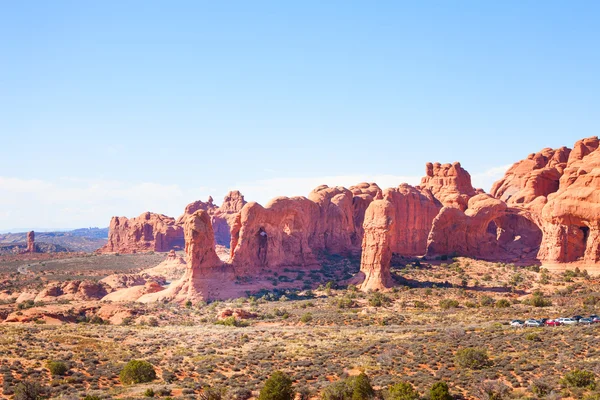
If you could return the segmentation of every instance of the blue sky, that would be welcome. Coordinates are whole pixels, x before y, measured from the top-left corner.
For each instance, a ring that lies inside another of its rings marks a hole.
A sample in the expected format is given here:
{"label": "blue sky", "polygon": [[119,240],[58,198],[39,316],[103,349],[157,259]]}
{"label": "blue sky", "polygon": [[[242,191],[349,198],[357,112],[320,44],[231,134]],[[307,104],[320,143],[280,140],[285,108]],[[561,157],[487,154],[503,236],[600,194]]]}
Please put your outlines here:
{"label": "blue sky", "polygon": [[227,190],[240,188],[248,199],[264,203],[275,195],[303,195],[319,183],[348,185],[363,180],[378,179],[382,187],[417,182],[427,161],[460,162],[486,190],[508,165],[543,147],[571,146],[577,139],[599,134],[600,82],[600,30],[597,23],[600,3],[593,1],[440,1],[398,1],[206,2],[202,1],[6,2],[0,5],[0,174],[0,230],[19,228],[64,228],[107,225],[111,215],[135,216],[147,210],[178,216],[186,203],[212,195],[219,201]]}

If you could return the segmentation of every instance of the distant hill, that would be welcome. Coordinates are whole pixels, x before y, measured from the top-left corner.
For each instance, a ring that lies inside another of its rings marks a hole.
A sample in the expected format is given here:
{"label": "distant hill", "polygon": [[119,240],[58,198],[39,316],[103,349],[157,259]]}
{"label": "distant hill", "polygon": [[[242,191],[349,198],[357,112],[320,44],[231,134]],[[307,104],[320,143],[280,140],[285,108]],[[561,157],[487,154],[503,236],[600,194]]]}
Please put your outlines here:
{"label": "distant hill", "polygon": [[[101,247],[107,242],[108,234],[108,228],[100,228],[94,227],[92,228],[85,228],[62,232],[35,232],[35,239],[36,245],[41,252],[47,251],[51,252],[56,251],[69,251],[74,252],[78,251],[91,252]],[[27,240],[26,238],[27,232],[20,232],[18,233],[12,233],[0,234],[0,253],[11,249],[9,252],[15,251],[25,245]]]}

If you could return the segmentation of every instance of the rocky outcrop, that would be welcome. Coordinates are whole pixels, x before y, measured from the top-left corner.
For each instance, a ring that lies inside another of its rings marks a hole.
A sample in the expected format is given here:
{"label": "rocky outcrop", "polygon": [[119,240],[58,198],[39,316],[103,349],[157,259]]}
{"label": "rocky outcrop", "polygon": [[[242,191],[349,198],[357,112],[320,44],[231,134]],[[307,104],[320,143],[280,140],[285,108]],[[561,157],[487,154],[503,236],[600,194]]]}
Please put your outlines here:
{"label": "rocky outcrop", "polygon": [[[232,230],[232,240],[231,244],[232,254],[232,263],[237,275],[247,276],[259,273],[264,270],[276,270],[285,267],[305,267],[318,264],[312,249],[312,245],[321,211],[316,203],[304,197],[280,197],[272,200],[264,207],[257,203],[253,202],[246,204],[239,215]],[[324,241],[322,235],[319,240]]]}
{"label": "rocky outcrop", "polygon": [[234,277],[232,268],[221,261],[215,251],[215,244],[210,215],[204,210],[198,210],[187,219],[184,224],[185,248],[187,259],[187,269],[183,277],[169,286],[166,290],[141,296],[137,301],[142,302],[165,301],[183,302],[188,301],[195,302],[222,298],[218,289],[232,284]]}
{"label": "rocky outcrop", "polygon": [[[560,263],[582,261],[588,263],[596,263],[600,261],[600,231],[600,199],[597,194],[600,189],[598,174],[600,170],[600,142],[596,136],[576,141],[572,151],[565,147],[554,150],[547,148],[513,165],[502,179],[493,185],[492,195],[506,201],[511,208],[519,209],[520,214],[530,213],[528,220],[533,221],[543,231],[543,238],[539,247],[538,259],[547,262]],[[521,237],[527,237],[532,243],[536,234],[526,230],[522,225]]]}
{"label": "rocky outcrop", "polygon": [[102,302],[132,302],[137,300],[144,295],[152,293],[156,293],[164,290],[163,286],[156,282],[152,281],[148,281],[146,284],[123,288],[108,294],[101,299]]}
{"label": "rocky outcrop", "polygon": [[52,283],[48,284],[43,290],[38,293],[34,300],[36,302],[52,303],[61,300],[77,300],[81,301],[98,300],[107,295],[112,289],[106,284],[98,282],[84,280],[84,281],[75,280],[75,281]]}
{"label": "rocky outcrop", "polygon": [[34,253],[36,252],[35,239],[35,235],[34,231],[29,231],[27,234],[27,250],[25,250],[29,253]]}
{"label": "rocky outcrop", "polygon": [[390,232],[396,229],[396,219],[391,215],[395,213],[393,203],[386,199],[373,201],[366,211],[363,227],[364,229],[364,234],[361,258],[361,267],[360,271],[364,279],[360,285],[360,289],[365,291],[372,290],[377,290],[392,287],[392,278],[390,272],[390,264],[392,255],[391,244],[391,237]]}
{"label": "rocky outcrop", "polygon": [[174,219],[164,215],[147,212],[142,214],[138,217],[129,219],[125,217],[113,217],[110,221],[108,243],[99,250],[100,253],[130,253],[152,251],[164,252],[176,248],[182,248],[184,244],[182,227],[176,224]]}
{"label": "rocky outcrop", "polygon": [[552,193],[557,191],[559,186],[559,181],[566,166],[571,152],[571,150],[565,147],[557,149],[546,148],[537,153],[530,154],[527,158],[516,163],[508,170],[502,179],[494,183],[491,190],[491,195],[504,201],[511,205],[525,205],[531,202],[538,197],[543,196],[545,197]]}
{"label": "rocky outcrop", "polygon": [[558,192],[548,195],[548,201],[542,209],[542,218],[544,235],[539,254],[540,259],[551,262],[564,262],[583,261],[589,263],[595,263],[600,262],[600,150],[598,150],[598,139],[594,137],[582,140],[576,143],[561,178]]}
{"label": "rocky outcrop", "polygon": [[455,162],[452,164],[442,164],[436,163],[426,163],[426,174],[422,179],[418,188],[430,191],[435,198],[444,206],[455,207],[464,211],[467,207],[468,200],[481,191],[477,191],[472,187],[470,174],[466,170],[462,168],[459,162]]}
{"label": "rocky outcrop", "polygon": [[312,247],[336,254],[348,254],[353,251],[358,251],[361,246],[355,231],[353,199],[353,195],[351,191],[343,187],[329,187],[326,185],[322,185],[313,190],[307,198],[317,204],[319,210],[319,214],[316,220],[315,232],[312,238]]}
{"label": "rocky outcrop", "polygon": [[364,231],[364,237],[362,243],[361,272],[364,276],[364,280],[360,286],[361,290],[375,290],[390,287],[391,283],[390,268],[390,262],[393,254],[405,256],[418,256],[426,253],[427,239],[434,219],[440,208],[439,202],[434,198],[429,190],[420,190],[407,184],[402,184],[398,187],[387,189],[381,194],[382,199],[374,200],[366,210],[363,227]]}
{"label": "rocky outcrop", "polygon": [[231,191],[226,195],[222,204],[220,207],[214,204],[211,196],[206,202],[198,201],[188,204],[183,215],[178,218],[177,223],[182,226],[188,217],[198,210],[204,210],[210,215],[215,237],[216,244],[229,247],[231,240],[231,229],[235,221],[236,216],[241,210],[246,203],[242,194],[237,191]]}
{"label": "rocky outcrop", "polygon": [[453,256],[464,256],[488,260],[518,261],[525,259],[534,260],[541,242],[541,231],[537,225],[535,217],[525,210],[517,208],[510,208],[501,200],[492,197],[486,194],[481,194],[470,198],[466,212],[455,208],[444,207],[435,219],[428,240],[426,256],[448,255]]}

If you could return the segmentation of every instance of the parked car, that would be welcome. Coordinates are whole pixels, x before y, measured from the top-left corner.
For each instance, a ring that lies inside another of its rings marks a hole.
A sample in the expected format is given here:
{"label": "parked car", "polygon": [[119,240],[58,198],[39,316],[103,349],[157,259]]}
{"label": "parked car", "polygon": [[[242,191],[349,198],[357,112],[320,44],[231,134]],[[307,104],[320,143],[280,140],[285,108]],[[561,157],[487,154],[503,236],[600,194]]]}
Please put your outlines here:
{"label": "parked car", "polygon": [[594,318],[590,317],[591,318],[593,323],[600,323],[600,317],[596,316],[592,317]]}
{"label": "parked car", "polygon": [[545,321],[545,325],[548,326],[559,326],[563,324],[557,320],[553,319],[548,319],[550,320]]}
{"label": "parked car", "polygon": [[515,327],[523,327],[524,325],[524,321],[520,320],[514,320],[510,322],[510,326]]}
{"label": "parked car", "polygon": [[600,319],[600,316],[593,314],[594,315],[590,315],[589,318],[593,320],[596,319]]}
{"label": "parked car", "polygon": [[574,316],[571,318],[574,319],[579,322],[580,318],[581,319],[585,317],[578,315]]}
{"label": "parked car", "polygon": [[527,327],[539,327],[543,326],[543,322],[542,324],[540,321],[533,319],[528,319],[530,320],[526,320],[524,324]]}
{"label": "parked car", "polygon": [[581,318],[578,322],[581,324],[585,324],[590,325],[594,322],[593,321],[591,318]]}
{"label": "parked car", "polygon": [[574,325],[578,323],[578,322],[576,319],[572,318],[560,318],[556,319],[562,324],[565,325]]}

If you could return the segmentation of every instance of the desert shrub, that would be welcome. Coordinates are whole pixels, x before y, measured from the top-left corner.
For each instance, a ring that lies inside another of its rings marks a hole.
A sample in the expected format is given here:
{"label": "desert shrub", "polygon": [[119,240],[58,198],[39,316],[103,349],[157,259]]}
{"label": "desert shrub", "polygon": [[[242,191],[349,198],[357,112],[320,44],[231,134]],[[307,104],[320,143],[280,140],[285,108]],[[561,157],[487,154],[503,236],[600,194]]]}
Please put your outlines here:
{"label": "desert shrub", "polygon": [[370,381],[367,375],[362,372],[360,375],[335,382],[326,387],[321,396],[323,400],[367,400],[375,397],[375,392],[371,385]]}
{"label": "desert shrub", "polygon": [[480,305],[485,307],[487,306],[491,306],[494,304],[494,300],[492,297],[488,296],[482,296],[480,299]]}
{"label": "desert shrub", "polygon": [[148,388],[143,392],[144,397],[154,397],[155,395],[155,393],[153,389],[152,388]]}
{"label": "desert shrub", "polygon": [[130,360],[125,366],[120,373],[119,377],[122,383],[126,385],[132,384],[143,383],[149,382],[156,379],[156,374],[153,366],[149,362],[141,360]]}
{"label": "desert shrub", "polygon": [[87,395],[83,397],[83,400],[101,400],[99,396],[95,395]]}
{"label": "desert shrub", "polygon": [[419,399],[419,395],[410,382],[400,382],[393,385],[388,388],[387,393],[386,400],[415,400]]}
{"label": "desert shrub", "polygon": [[158,389],[156,392],[157,395],[162,397],[166,396],[170,396],[172,394],[171,389],[167,388],[168,387],[165,387]]}
{"label": "desert shrub", "polygon": [[453,399],[449,392],[449,388],[446,382],[440,381],[433,384],[430,390],[429,395],[429,400],[451,400]]}
{"label": "desert shrub", "polygon": [[294,391],[292,387],[292,379],[284,373],[280,371],[275,371],[265,383],[264,387],[260,390],[259,400],[292,400],[294,397]]}
{"label": "desert shrub", "polygon": [[208,386],[204,387],[202,393],[197,397],[201,400],[219,400],[223,399],[225,392],[225,390],[221,388],[217,388]]}
{"label": "desert shrub", "polygon": [[464,368],[475,369],[480,369],[484,368],[489,365],[489,358],[486,350],[482,349],[474,348],[464,348],[457,351],[456,356],[456,361],[458,365]]}
{"label": "desert shrub", "polygon": [[338,299],[337,300],[337,307],[340,308],[350,308],[354,307],[355,303],[354,302],[350,297],[345,296]]}
{"label": "desert shrub", "polygon": [[245,327],[249,325],[250,324],[246,321],[239,319],[238,320],[235,316],[231,316],[222,320],[216,321],[215,324],[220,325],[226,326],[241,327]]}
{"label": "desert shrub", "polygon": [[586,305],[593,306],[597,304],[600,304],[600,296],[594,295],[590,295],[583,299],[583,304]]}
{"label": "desert shrub", "polygon": [[65,375],[68,371],[68,367],[67,366],[64,362],[60,361],[48,361],[47,366],[48,369],[52,375],[61,376]]}
{"label": "desert shrub", "polygon": [[589,371],[577,369],[569,372],[562,378],[560,382],[563,386],[567,387],[571,387],[582,388],[587,387],[591,389],[594,389],[596,385],[595,382],[595,374]]}
{"label": "desert shrub", "polygon": [[506,308],[511,306],[511,303],[506,299],[500,299],[496,301],[495,306],[497,308]]}
{"label": "desert shrub", "polygon": [[478,391],[482,400],[501,400],[507,398],[509,395],[511,390],[508,386],[500,381],[491,381],[484,381],[479,385]]}
{"label": "desert shrub", "polygon": [[369,299],[369,304],[374,307],[380,307],[391,302],[390,298],[380,292],[374,292]]}
{"label": "desert shrub", "polygon": [[301,316],[300,321],[304,323],[308,323],[308,322],[312,321],[313,318],[311,313],[309,311]]}
{"label": "desert shrub", "polygon": [[44,394],[45,390],[38,382],[28,381],[18,383],[14,391],[14,400],[37,400],[41,398]]}
{"label": "desert shrub", "polygon": [[542,398],[550,394],[552,390],[552,386],[547,382],[541,379],[536,379],[531,383],[530,388],[531,392],[537,396],[537,397]]}
{"label": "desert shrub", "polygon": [[247,400],[251,398],[252,397],[252,393],[249,389],[243,388],[238,388],[228,391],[227,396],[228,400]]}
{"label": "desert shrub", "polygon": [[534,341],[538,342],[541,341],[540,337],[535,333],[528,333],[527,335],[526,333],[525,339],[530,341]]}
{"label": "desert shrub", "polygon": [[459,303],[457,300],[451,299],[444,299],[439,302],[440,307],[445,310],[453,308],[457,308],[459,307]]}

